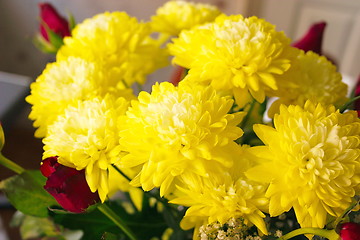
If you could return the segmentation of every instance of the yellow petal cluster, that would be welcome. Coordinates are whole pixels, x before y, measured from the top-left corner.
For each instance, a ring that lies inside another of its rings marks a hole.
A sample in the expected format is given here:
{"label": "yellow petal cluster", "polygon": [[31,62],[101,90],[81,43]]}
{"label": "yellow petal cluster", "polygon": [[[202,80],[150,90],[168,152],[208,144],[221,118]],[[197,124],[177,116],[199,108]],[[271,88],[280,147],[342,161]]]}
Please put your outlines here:
{"label": "yellow petal cluster", "polygon": [[181,227],[185,229],[198,228],[202,225],[217,222],[223,224],[232,218],[239,218],[244,219],[244,223],[249,227],[254,224],[262,233],[267,234],[267,229],[264,220],[265,215],[262,211],[268,211],[268,199],[265,197],[266,185],[257,183],[248,179],[243,175],[244,171],[248,169],[249,165],[248,160],[243,157],[247,155],[243,148],[235,154],[237,154],[237,159],[234,163],[233,169],[228,171],[220,171],[215,174],[208,177],[193,176],[189,177],[183,177],[183,184],[177,188],[181,191],[176,193],[177,197],[169,202],[189,207],[181,223]]}
{"label": "yellow petal cluster", "polygon": [[220,10],[216,7],[212,5],[207,4],[197,3],[182,1],[169,1],[166,3],[156,11],[156,15],[151,17],[151,21],[152,27],[155,31],[175,36],[179,35],[180,32],[185,29],[189,29],[197,25],[213,21],[217,16],[221,14]]}
{"label": "yellow petal cluster", "polygon": [[111,190],[111,186],[109,186],[109,179],[113,180],[121,181],[121,176],[113,169],[112,164],[117,164],[123,155],[119,140],[117,119],[125,113],[128,107],[129,102],[123,98],[117,98],[107,94],[104,98],[94,98],[90,100],[82,101],[78,101],[68,107],[65,111],[53,124],[48,127],[49,135],[43,139],[44,147],[44,158],[52,156],[59,156],[58,161],[63,165],[80,170],[85,169],[85,174],[86,180],[92,192],[98,191],[101,200],[104,201]]}
{"label": "yellow petal cluster", "polygon": [[339,217],[352,202],[354,196],[360,193],[360,122],[355,111],[350,111],[342,114],[331,105],[314,104],[308,100],[303,107],[291,105],[287,107],[283,105],[280,108],[280,113],[275,115],[274,122],[275,128],[263,125],[255,125],[254,129],[259,138],[264,142],[265,146],[253,147],[253,152],[259,159],[259,165],[251,169],[246,173],[249,178],[270,184],[265,196],[270,197],[269,211],[272,216],[276,216],[293,208],[298,221],[302,227],[324,227],[328,215]]}
{"label": "yellow petal cluster", "polygon": [[136,18],[131,17],[124,12],[104,12],[84,21],[76,26],[72,32],[72,36],[64,38],[64,44],[57,54],[57,59],[64,59],[70,56],[80,57],[86,60],[96,62],[109,71],[113,72],[118,75],[119,80],[125,81],[128,86],[135,82],[144,83],[146,76],[157,69],[166,65],[168,63],[166,50],[160,48],[161,42],[157,41],[150,37],[151,31],[150,24],[138,22]]}
{"label": "yellow petal cluster", "polygon": [[70,57],[65,60],[47,64],[46,68],[31,86],[31,93],[25,100],[32,105],[31,112],[29,118],[34,121],[33,125],[38,128],[35,133],[35,137],[45,137],[47,134],[47,127],[55,121],[58,116],[62,114],[67,106],[79,100],[84,100],[92,98],[96,96],[103,96],[109,92],[117,96],[122,96],[128,99],[134,98],[131,90],[124,87],[119,84],[118,79],[108,74],[106,70],[102,68],[93,62],[89,62],[79,58]]}
{"label": "yellow petal cluster", "polygon": [[181,32],[179,38],[173,39],[173,43],[169,45],[170,53],[175,56],[173,62],[190,70],[186,79],[192,82],[199,82],[206,85],[211,84],[216,90],[231,91],[235,97],[237,104],[244,107],[248,100],[248,91],[258,102],[263,102],[265,98],[265,93],[267,89],[277,90],[277,77],[285,72],[290,68],[292,59],[296,56],[293,48],[289,46],[290,40],[281,32],[276,31],[274,26],[262,19],[255,17],[245,18],[240,15],[232,16],[222,15],[216,18],[215,22],[199,26],[186,31]]}
{"label": "yellow petal cluster", "polygon": [[324,57],[317,54],[311,51],[305,53],[301,50],[298,50],[299,54],[288,71],[279,78],[279,88],[270,95],[278,97],[280,98],[274,102],[269,110],[269,116],[273,116],[278,111],[281,104],[290,105],[290,104],[304,106],[304,104],[309,98],[313,102],[318,102],[326,105],[329,104],[333,104],[339,107],[346,102],[347,86],[342,80],[341,74],[336,70],[336,66]]}
{"label": "yellow petal cluster", "polygon": [[140,172],[132,182],[135,186],[141,186],[146,192],[156,187],[160,187],[160,192],[162,196],[171,192],[180,176],[191,174],[207,176],[212,172],[224,167],[231,167],[236,150],[238,146],[234,141],[244,133],[237,126],[243,117],[243,113],[228,114],[234,100],[225,97],[221,97],[210,87],[181,84],[177,87],[167,82],[153,85],[152,93],[141,92],[138,97],[138,101],[133,101],[122,123],[124,129],[120,134],[120,143],[129,154],[121,158],[121,166],[125,168],[138,167]]}
{"label": "yellow petal cluster", "polygon": [[[44,137],[44,158],[57,156],[60,164],[85,172],[86,180],[92,192],[98,192],[102,203],[117,190],[128,192],[134,206],[141,211],[144,192],[159,188],[160,196],[170,203],[188,207],[180,225],[184,230],[194,228],[194,239],[201,237],[207,239],[216,230],[217,238],[224,239],[228,236],[239,238],[252,238],[247,231],[254,225],[259,229],[260,235],[268,233],[264,218],[268,212],[272,218],[293,209],[300,227],[325,228],[329,218],[341,216],[360,193],[360,120],[356,111],[341,112],[336,108],[346,102],[347,88],[333,63],[311,51],[305,52],[290,46],[290,39],[265,20],[254,17],[246,18],[240,15],[227,16],[211,5],[174,0],[165,3],[148,22],[141,22],[124,12],[106,12],[95,16],[77,25],[57,53],[56,62],[48,64],[43,72],[31,86],[31,93],[25,100],[33,106],[29,117],[37,128],[35,137]],[[131,89],[135,82],[144,85],[147,75],[168,64],[169,53],[174,56],[173,63],[185,68],[187,76],[176,86],[168,82],[154,84],[151,92],[141,91],[136,99]],[[278,97],[268,110],[275,126],[257,124],[262,122],[265,97]],[[169,36],[175,36],[165,49],[162,45]],[[260,139],[265,145],[251,147],[237,143],[261,144]],[[239,126],[245,115],[249,112],[242,125],[246,135]],[[158,39],[152,37],[155,31],[160,33]],[[233,230],[226,232],[228,224],[232,224]]]}

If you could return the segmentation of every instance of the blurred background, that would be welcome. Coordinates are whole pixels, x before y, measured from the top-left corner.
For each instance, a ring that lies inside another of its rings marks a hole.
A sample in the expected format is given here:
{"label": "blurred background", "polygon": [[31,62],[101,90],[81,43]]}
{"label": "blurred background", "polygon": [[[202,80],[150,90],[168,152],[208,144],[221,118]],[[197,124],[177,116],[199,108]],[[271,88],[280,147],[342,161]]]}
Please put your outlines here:
{"label": "blurred background", "polygon": [[[34,130],[31,121],[26,118],[30,111],[30,106],[25,103],[24,98],[29,92],[29,85],[42,71],[47,63],[54,60],[53,56],[42,53],[33,45],[32,41],[39,28],[39,14],[38,3],[45,1],[31,0],[0,0],[0,119],[5,129],[6,143],[2,154],[26,168],[38,168],[41,160],[42,150],[42,141],[33,137]],[[195,2],[212,3],[228,14],[242,14],[246,16],[256,15],[263,18],[276,25],[278,30],[282,30],[293,40],[299,39],[313,23],[326,20],[327,24],[323,41],[323,52],[336,63],[346,82],[352,87],[358,78],[360,71],[360,0],[224,0],[193,0]],[[73,15],[77,23],[81,22],[86,18],[105,11],[125,11],[130,15],[146,21],[154,14],[157,8],[164,4],[167,0],[48,0],[63,16]],[[7,205],[4,196],[0,195],[0,240],[13,240],[20,239],[18,229],[9,227],[9,223],[14,211]],[[172,71],[172,67],[168,67],[149,77],[150,81],[164,81],[168,79]],[[0,165],[0,181],[14,174]]]}

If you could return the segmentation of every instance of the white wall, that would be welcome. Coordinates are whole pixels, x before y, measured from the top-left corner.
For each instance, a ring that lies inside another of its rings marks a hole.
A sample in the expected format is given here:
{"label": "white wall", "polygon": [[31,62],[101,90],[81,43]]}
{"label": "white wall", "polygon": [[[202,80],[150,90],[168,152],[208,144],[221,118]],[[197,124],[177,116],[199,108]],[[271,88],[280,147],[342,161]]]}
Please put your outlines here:
{"label": "white wall", "polygon": [[[41,72],[47,62],[53,59],[51,56],[42,53],[33,46],[32,39],[38,28],[38,17],[39,13],[38,4],[41,0],[0,0],[0,71],[15,73],[35,77]],[[74,15],[77,22],[81,22],[84,19],[105,11],[111,11],[116,10],[125,11],[134,16],[146,20],[155,12],[156,8],[162,5],[167,0],[133,0],[129,1],[113,0],[49,0],[58,10],[62,15],[67,16],[70,12]]]}
{"label": "white wall", "polygon": [[299,39],[307,30],[312,23],[319,21],[323,21],[327,22],[323,42],[323,51],[326,55],[331,57],[337,64],[341,73],[342,73],[348,84],[352,86],[356,81],[360,74],[360,0],[254,0],[256,7],[252,6],[252,13],[264,18],[277,26],[277,29],[282,30],[290,37],[295,40]]}
{"label": "white wall", "polygon": [[[38,18],[39,12],[37,3],[47,1],[54,5],[63,16],[67,16],[69,12],[73,14],[77,22],[83,21],[84,19],[105,11],[115,11],[113,10],[125,11],[129,14],[143,20],[148,20],[155,12],[158,7],[164,4],[168,0],[42,0],[0,0],[0,71],[2,71],[24,75],[34,78],[40,74],[47,62],[52,60],[53,57],[45,54],[36,49],[32,43],[32,39],[38,28]],[[240,0],[197,0],[197,2],[205,2],[215,4],[223,8],[228,13],[237,13],[244,9],[246,1]],[[162,75],[167,74],[170,70],[163,70]]]}

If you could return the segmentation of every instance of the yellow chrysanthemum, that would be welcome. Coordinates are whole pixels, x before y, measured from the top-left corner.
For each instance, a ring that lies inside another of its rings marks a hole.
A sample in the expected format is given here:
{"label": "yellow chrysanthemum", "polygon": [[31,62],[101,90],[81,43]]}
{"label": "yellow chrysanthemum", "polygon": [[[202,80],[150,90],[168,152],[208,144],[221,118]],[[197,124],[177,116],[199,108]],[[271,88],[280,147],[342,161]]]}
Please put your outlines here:
{"label": "yellow chrysanthemum", "polygon": [[166,3],[156,11],[156,15],[151,18],[152,22],[151,23],[154,30],[155,31],[171,35],[176,36],[184,29],[189,29],[197,25],[202,24],[213,21],[217,16],[221,14],[220,10],[216,7],[212,5],[182,1],[170,1]]}
{"label": "yellow chrysanthemum", "polygon": [[43,139],[44,145],[44,158],[52,156],[59,156],[58,161],[63,165],[81,170],[85,168],[85,176],[88,184],[92,192],[98,191],[101,200],[104,201],[109,191],[109,180],[114,178],[109,174],[118,174],[112,168],[111,164],[117,164],[123,155],[119,140],[117,119],[125,113],[128,107],[129,102],[123,98],[116,98],[110,95],[106,95],[103,99],[99,98],[95,98],[91,100],[79,101],[68,107],[65,111],[53,124],[48,127],[48,136]]}
{"label": "yellow chrysanthemum", "polygon": [[242,158],[235,161],[232,169],[227,171],[220,171],[206,178],[198,176],[182,177],[182,182],[177,187],[180,192],[177,192],[178,197],[169,202],[189,207],[181,223],[182,229],[189,229],[195,227],[195,233],[201,225],[217,222],[223,224],[232,218],[240,218],[244,219],[244,223],[249,226],[254,225],[263,233],[267,235],[267,229],[263,219],[266,215],[261,211],[268,211],[268,199],[265,197],[266,185],[257,183],[246,178],[243,173],[250,167],[249,160],[245,157],[247,154],[243,148],[236,153],[237,156]]}
{"label": "yellow chrysanthemum", "polygon": [[267,145],[252,148],[259,159],[259,165],[249,170],[245,175],[254,180],[269,183],[269,187],[265,195],[270,198],[269,212],[273,217],[290,210],[293,206],[298,221],[302,227],[325,227],[327,215],[340,216],[350,205],[354,196],[360,193],[360,162],[360,122],[355,111],[350,111],[342,114],[331,105],[327,107],[307,101],[303,107],[291,105],[287,107],[283,105],[280,108],[280,113],[275,115],[274,122],[275,128],[263,125],[255,125],[254,129],[259,138]]}
{"label": "yellow chrysanthemum", "polygon": [[309,100],[327,105],[332,104],[340,106],[346,102],[347,89],[347,85],[341,81],[342,79],[341,74],[336,70],[336,66],[334,65],[323,56],[320,56],[313,52],[309,51],[305,53],[301,50],[298,50],[299,54],[289,70],[279,78],[279,85],[278,90],[272,92],[272,96],[276,96],[280,98],[274,102],[269,110],[269,116],[273,116],[278,111],[281,104],[290,105],[297,105],[304,106],[304,103]]}
{"label": "yellow chrysanthemum", "polygon": [[125,12],[114,12],[112,13],[106,12],[86,20],[82,23],[77,25],[72,32],[72,36],[64,38],[64,44],[57,54],[57,59],[63,59],[72,56],[80,57],[87,60],[96,62],[104,66],[108,71],[112,71],[117,73],[120,80],[125,81],[129,86],[135,82],[144,83],[146,76],[157,69],[166,65],[168,63],[166,50],[160,48],[161,43],[151,38],[151,26],[147,23],[139,23],[136,18],[128,16]]}
{"label": "yellow chrysanthemum", "polygon": [[42,74],[37,78],[35,82],[31,84],[31,94],[25,100],[32,105],[32,109],[29,118],[34,121],[34,127],[38,127],[35,133],[35,137],[45,137],[47,133],[47,127],[55,121],[58,116],[62,114],[67,106],[79,100],[84,100],[89,99],[95,96],[103,96],[109,92],[117,96],[122,96],[128,99],[134,98],[132,90],[120,86],[117,79],[108,74],[106,71],[96,64],[77,58],[70,57],[66,60],[48,64]]}
{"label": "yellow chrysanthemum", "polygon": [[178,177],[182,175],[193,174],[208,176],[210,172],[217,170],[223,166],[230,167],[237,147],[234,141],[243,134],[242,130],[236,126],[242,120],[243,113],[227,114],[233,104],[233,100],[225,97],[220,97],[211,87],[193,86],[182,84],[176,87],[167,81],[153,86],[152,93],[141,92],[137,101],[132,102],[132,106],[129,110],[123,124],[125,130],[121,132],[121,144],[129,154],[122,158],[120,166],[127,167],[141,166],[141,170],[136,178],[132,181],[135,186],[141,186],[146,192],[155,187],[160,187],[160,192],[162,196],[171,192]]}
{"label": "yellow chrysanthemum", "polygon": [[226,16],[222,15],[215,19],[215,23],[210,23],[185,31],[181,32],[179,38],[173,39],[174,43],[169,45],[170,53],[175,56],[173,62],[179,65],[190,69],[186,80],[210,84],[217,90],[221,90],[232,91],[238,104],[243,107],[248,101],[248,91],[258,102],[263,102],[265,98],[265,90],[270,89],[277,90],[277,82],[276,77],[288,70],[291,64],[291,59],[295,57],[294,48],[289,46],[290,40],[285,36],[283,32],[277,32],[274,26],[262,19],[256,17],[244,18],[240,15],[234,16]]}

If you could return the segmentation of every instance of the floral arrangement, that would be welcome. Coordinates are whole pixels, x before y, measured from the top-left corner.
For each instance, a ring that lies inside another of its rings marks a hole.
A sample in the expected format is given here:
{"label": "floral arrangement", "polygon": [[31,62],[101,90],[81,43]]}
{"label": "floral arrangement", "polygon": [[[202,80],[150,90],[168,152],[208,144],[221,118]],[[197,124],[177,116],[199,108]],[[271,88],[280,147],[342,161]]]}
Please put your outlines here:
{"label": "floral arrangement", "polygon": [[[21,212],[17,217],[18,225],[35,228],[36,235],[23,231],[23,238],[40,237],[44,239],[230,239],[288,239],[305,234],[304,239],[322,237],[332,240],[360,239],[360,226],[357,222],[358,198],[360,191],[360,121],[354,107],[358,105],[359,91],[347,97],[348,88],[334,64],[321,54],[321,40],[325,23],[316,24],[303,39],[294,43],[282,32],[276,30],[275,26],[263,19],[238,15],[227,16],[214,6],[180,1],[170,1],[158,9],[149,22],[142,22],[124,12],[105,12],[77,24],[60,16],[50,4],[41,4],[41,33],[37,38],[37,43],[44,51],[56,53],[56,61],[48,64],[42,73],[31,86],[31,93],[25,100],[33,106],[29,118],[34,121],[35,137],[43,138],[44,150],[40,171],[26,170],[0,154],[0,162],[18,174],[2,181],[0,186],[13,206]],[[150,92],[141,91],[148,75],[169,64],[169,58],[178,69],[170,82],[162,80],[154,84]],[[0,145],[4,145],[4,137],[2,133]]]}

